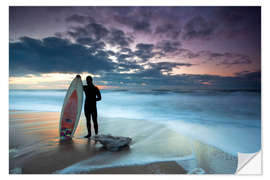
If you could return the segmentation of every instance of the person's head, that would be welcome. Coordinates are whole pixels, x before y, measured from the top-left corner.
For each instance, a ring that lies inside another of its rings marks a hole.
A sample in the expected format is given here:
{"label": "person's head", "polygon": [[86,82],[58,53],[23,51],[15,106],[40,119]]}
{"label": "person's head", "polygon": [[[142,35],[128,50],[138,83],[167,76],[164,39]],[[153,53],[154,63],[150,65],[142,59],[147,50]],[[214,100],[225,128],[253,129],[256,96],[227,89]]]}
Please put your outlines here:
{"label": "person's head", "polygon": [[93,84],[93,80],[91,76],[87,76],[86,79],[87,84],[89,85]]}

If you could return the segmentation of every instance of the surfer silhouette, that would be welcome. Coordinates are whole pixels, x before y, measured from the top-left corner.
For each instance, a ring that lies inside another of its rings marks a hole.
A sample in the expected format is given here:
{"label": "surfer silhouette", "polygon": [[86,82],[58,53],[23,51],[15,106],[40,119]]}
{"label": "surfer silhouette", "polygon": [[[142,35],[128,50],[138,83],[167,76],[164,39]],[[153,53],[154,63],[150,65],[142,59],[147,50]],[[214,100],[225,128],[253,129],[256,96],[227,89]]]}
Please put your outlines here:
{"label": "surfer silhouette", "polygon": [[87,76],[86,79],[87,85],[84,85],[83,88],[84,91],[86,96],[85,101],[84,110],[87,123],[88,136],[87,134],[85,137],[86,138],[92,137],[91,136],[91,116],[94,126],[95,133],[97,136],[98,132],[98,127],[97,116],[97,112],[96,101],[100,101],[101,99],[101,94],[98,88],[93,84],[93,80],[91,76]]}

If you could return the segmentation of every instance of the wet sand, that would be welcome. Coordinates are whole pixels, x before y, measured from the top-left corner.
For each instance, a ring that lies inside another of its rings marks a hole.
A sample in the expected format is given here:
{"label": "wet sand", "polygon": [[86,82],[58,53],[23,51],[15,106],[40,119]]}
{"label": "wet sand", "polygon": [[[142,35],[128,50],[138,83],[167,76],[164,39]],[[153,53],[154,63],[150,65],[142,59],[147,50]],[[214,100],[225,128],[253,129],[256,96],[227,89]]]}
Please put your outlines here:
{"label": "wet sand", "polygon": [[[71,165],[90,158],[105,152],[100,146],[96,147],[97,146],[93,141],[83,140],[73,140],[60,143],[58,148],[48,149],[42,152],[37,153],[32,155],[28,154],[14,159],[10,159],[10,170],[17,168],[21,168],[23,174],[47,174],[56,173],[57,170],[63,169]],[[143,165],[125,166],[113,167],[109,168],[105,168],[89,171],[82,171],[81,174],[184,174],[187,172],[175,162],[157,162]],[[116,154],[122,152],[113,152]]]}
{"label": "wet sand", "polygon": [[91,171],[90,174],[186,174],[187,172],[179,165],[175,162],[171,161],[173,162],[165,162],[149,163],[151,164],[133,166],[117,167],[107,168],[96,170]]}
{"label": "wet sand", "polygon": [[[97,152],[93,150],[89,150],[88,152],[84,151],[84,152],[76,150],[72,150],[72,152],[68,151],[64,152],[48,152],[40,154],[38,156],[30,158],[26,161],[21,163],[17,160],[17,167],[22,167],[22,174],[47,174],[56,173],[57,170],[60,170],[73,164],[89,158],[96,155]],[[158,163],[153,163],[142,165],[124,166],[105,168],[89,171],[82,171],[81,174],[183,174],[188,173],[184,169],[175,162],[156,162]],[[9,169],[13,169],[12,165]]]}
{"label": "wet sand", "polygon": [[[62,170],[68,167],[79,167],[74,165],[86,161],[86,166],[97,166],[102,167],[97,169],[87,170],[87,169],[80,171],[80,167],[74,171],[67,171],[69,173],[104,174],[184,174],[188,171],[186,166],[181,166],[182,164],[172,158],[168,160],[165,158],[176,157],[188,157],[191,153],[194,157],[195,165],[203,169],[205,173],[209,173],[230,174],[235,172],[237,164],[237,157],[231,155],[217,148],[186,137],[165,128],[161,125],[152,125],[148,123],[146,128],[144,122],[140,121],[133,122],[125,119],[123,120],[99,119],[101,126],[101,132],[110,132],[114,135],[120,135],[127,136],[131,135],[133,142],[130,149],[117,152],[108,152],[103,149],[101,145],[82,137],[86,134],[84,117],[81,119],[74,138],[70,141],[60,141],[58,137],[59,113],[53,112],[34,112],[10,111],[9,134],[9,169],[11,174],[15,168],[20,169],[22,174],[40,174],[63,173],[67,172]],[[136,164],[137,160],[148,158],[149,156],[160,157],[161,161],[147,162]],[[123,162],[110,167],[98,166],[100,165],[106,165],[112,162]],[[102,161],[88,162],[88,160],[97,157],[103,157]],[[125,127],[120,126],[125,120]],[[129,164],[130,160],[135,162]],[[192,169],[193,167],[187,167]]]}
{"label": "wet sand", "polygon": [[[58,134],[58,121],[59,113],[49,112],[24,112],[14,111],[10,113],[10,126],[9,145],[10,145],[9,164],[10,174],[14,168],[20,168],[22,174],[49,174],[54,173],[71,165],[90,158],[105,152],[102,148],[100,144],[95,144],[95,142],[81,137],[74,138],[71,140],[61,141],[57,138]],[[158,163],[153,163],[141,165],[123,166],[93,170],[89,172],[83,172],[81,173],[102,174],[183,174],[187,172],[179,165],[175,162],[156,162]],[[83,136],[84,130],[79,128],[77,131],[82,131],[79,135]],[[114,152],[115,155],[124,154],[125,151],[121,152]],[[15,154],[18,148],[20,150],[20,154]],[[41,118],[43,119],[42,123],[36,120]],[[44,136],[47,139],[44,141]]]}

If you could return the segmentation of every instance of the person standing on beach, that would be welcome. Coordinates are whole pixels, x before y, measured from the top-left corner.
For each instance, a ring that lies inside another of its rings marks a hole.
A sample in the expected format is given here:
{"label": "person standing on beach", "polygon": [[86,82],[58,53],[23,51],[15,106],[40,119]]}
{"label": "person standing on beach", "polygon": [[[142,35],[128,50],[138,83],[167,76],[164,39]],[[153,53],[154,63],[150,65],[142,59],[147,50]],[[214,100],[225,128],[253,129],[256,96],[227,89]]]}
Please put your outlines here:
{"label": "person standing on beach", "polygon": [[84,108],[85,115],[87,123],[88,136],[87,134],[85,137],[86,138],[90,138],[91,136],[91,115],[94,126],[95,133],[97,136],[98,132],[98,127],[97,116],[97,112],[96,101],[100,101],[101,99],[101,94],[98,88],[93,84],[93,80],[91,76],[87,76],[86,79],[87,85],[84,85],[83,88],[84,91],[86,96]]}

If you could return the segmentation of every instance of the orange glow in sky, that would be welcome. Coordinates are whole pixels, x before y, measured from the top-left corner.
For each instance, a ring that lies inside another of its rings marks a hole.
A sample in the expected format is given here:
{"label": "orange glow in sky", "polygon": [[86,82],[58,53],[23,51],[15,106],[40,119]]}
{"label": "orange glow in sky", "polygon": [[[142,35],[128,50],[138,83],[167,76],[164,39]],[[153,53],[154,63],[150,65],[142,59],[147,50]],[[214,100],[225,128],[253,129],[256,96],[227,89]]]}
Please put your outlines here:
{"label": "orange glow in sky", "polygon": [[[10,88],[15,89],[67,89],[69,85],[72,80],[76,75],[74,72],[74,74],[54,73],[48,73],[44,74],[39,75],[41,76],[33,75],[29,75],[18,77],[11,77],[9,78],[9,82]],[[99,76],[88,73],[80,73],[84,85],[85,83],[86,85],[85,80],[88,75],[90,75],[94,78]],[[113,88],[112,86],[102,85],[98,85],[99,83],[97,85],[100,89]],[[103,82],[101,83],[105,83],[107,82]]]}

